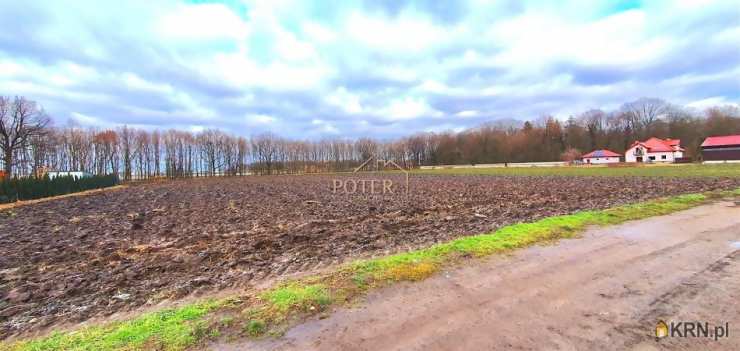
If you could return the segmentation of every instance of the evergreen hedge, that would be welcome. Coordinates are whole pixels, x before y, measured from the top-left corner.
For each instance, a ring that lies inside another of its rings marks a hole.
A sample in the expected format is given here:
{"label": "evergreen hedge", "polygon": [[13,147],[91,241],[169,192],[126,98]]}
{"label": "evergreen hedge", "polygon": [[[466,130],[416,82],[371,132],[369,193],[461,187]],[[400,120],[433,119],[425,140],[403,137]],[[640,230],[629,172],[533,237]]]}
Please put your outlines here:
{"label": "evergreen hedge", "polygon": [[80,178],[72,176],[60,176],[52,179],[47,176],[40,178],[19,178],[0,180],[0,203],[14,202],[20,200],[30,200],[78,192],[92,189],[96,189],[108,187],[118,184],[118,177],[115,175],[108,175],[85,177]]}

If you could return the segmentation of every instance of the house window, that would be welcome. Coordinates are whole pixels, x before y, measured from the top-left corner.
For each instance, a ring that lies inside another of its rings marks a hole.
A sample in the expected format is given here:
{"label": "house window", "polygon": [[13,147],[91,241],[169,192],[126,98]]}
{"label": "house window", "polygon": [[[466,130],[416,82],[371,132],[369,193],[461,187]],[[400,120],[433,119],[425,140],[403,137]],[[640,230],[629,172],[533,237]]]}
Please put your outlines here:
{"label": "house window", "polygon": [[649,160],[654,161],[656,159],[655,156],[649,156]]}
{"label": "house window", "polygon": [[662,159],[664,160],[668,157],[666,155],[662,155],[661,158]]}

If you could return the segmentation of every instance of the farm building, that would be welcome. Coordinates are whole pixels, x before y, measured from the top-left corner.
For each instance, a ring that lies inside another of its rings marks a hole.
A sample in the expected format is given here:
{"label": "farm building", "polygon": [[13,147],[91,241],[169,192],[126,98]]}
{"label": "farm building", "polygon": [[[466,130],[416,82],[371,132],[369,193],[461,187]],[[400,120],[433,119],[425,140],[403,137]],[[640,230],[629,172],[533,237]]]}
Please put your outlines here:
{"label": "farm building", "polygon": [[76,178],[85,178],[90,177],[93,175],[87,172],[77,171],[50,171],[45,173],[51,179],[58,177],[72,176]]}
{"label": "farm building", "polygon": [[703,159],[706,161],[736,161],[740,162],[740,135],[729,135],[727,136],[715,136],[706,138],[701,145]]}
{"label": "farm building", "polygon": [[621,155],[606,149],[601,149],[599,150],[595,150],[589,153],[582,156],[583,163],[590,164],[600,164],[615,163],[619,163]]}
{"label": "farm building", "polygon": [[629,147],[625,153],[625,162],[674,162],[676,159],[683,158],[683,153],[684,149],[680,146],[680,139],[662,139],[653,137],[645,141],[636,141]]}

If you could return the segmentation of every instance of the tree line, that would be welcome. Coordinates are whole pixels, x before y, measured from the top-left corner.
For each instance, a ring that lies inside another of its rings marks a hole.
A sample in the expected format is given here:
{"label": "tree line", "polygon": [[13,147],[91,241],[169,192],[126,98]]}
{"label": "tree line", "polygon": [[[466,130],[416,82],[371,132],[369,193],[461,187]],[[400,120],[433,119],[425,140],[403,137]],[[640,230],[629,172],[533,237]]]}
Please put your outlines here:
{"label": "tree line", "polygon": [[697,111],[668,103],[660,99],[644,98],[625,104],[613,111],[588,110],[562,121],[550,116],[522,122],[492,122],[460,132],[420,133],[392,140],[334,138],[318,140],[292,140],[270,133],[262,133],[248,138],[213,129],[196,132],[177,130],[145,130],[123,126],[112,129],[83,128],[72,126],[54,127],[45,111],[35,102],[22,97],[0,97],[0,148],[4,173],[16,176],[37,176],[46,170],[63,171],[83,171],[98,175],[115,174],[125,180],[143,179],[153,177],[182,177],[257,174],[288,174],[345,171],[356,167],[372,156],[393,161],[404,167],[411,168],[423,165],[468,164],[569,160],[591,150],[605,148],[622,154],[633,141],[655,137],[680,139],[688,157],[700,160],[700,145],[704,138],[711,135],[740,134],[740,110],[733,106],[719,106]]}

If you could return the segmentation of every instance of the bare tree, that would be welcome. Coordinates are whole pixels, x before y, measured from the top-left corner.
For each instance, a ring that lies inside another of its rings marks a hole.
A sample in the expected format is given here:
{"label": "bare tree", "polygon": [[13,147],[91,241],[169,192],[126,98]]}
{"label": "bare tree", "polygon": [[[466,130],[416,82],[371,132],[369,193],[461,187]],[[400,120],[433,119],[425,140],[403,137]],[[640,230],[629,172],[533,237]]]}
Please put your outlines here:
{"label": "bare tree", "polygon": [[376,141],[369,138],[360,138],[354,144],[356,152],[359,154],[360,159],[365,160],[372,156],[376,155],[378,151],[379,147],[378,143]]}
{"label": "bare tree", "polygon": [[408,150],[409,155],[413,162],[413,166],[416,167],[421,166],[424,160],[425,140],[425,135],[418,134],[408,138],[406,142],[406,146]]}
{"label": "bare tree", "polygon": [[160,174],[160,158],[161,154],[160,137],[160,133],[158,130],[154,130],[151,136],[152,146],[153,159],[154,167],[154,176],[159,178]]}
{"label": "bare tree", "polygon": [[118,174],[118,137],[116,132],[112,130],[107,130],[102,132],[96,133],[93,137],[96,159],[96,173],[100,175],[112,173],[114,174]]}
{"label": "bare tree", "polygon": [[13,167],[15,162],[14,158],[14,154],[24,148],[28,147],[28,143],[31,138],[43,135],[46,127],[51,122],[46,113],[33,101],[28,100],[23,97],[16,97],[12,100],[8,97],[4,97],[0,96],[0,151],[2,151],[4,164],[4,170],[8,177],[12,175]]}
{"label": "bare tree", "polygon": [[271,133],[263,133],[252,138],[252,151],[257,162],[259,171],[263,174],[272,174],[275,160],[276,160],[278,151],[278,138]]}
{"label": "bare tree", "polygon": [[602,110],[596,109],[591,109],[581,114],[579,118],[580,122],[585,125],[588,133],[590,145],[589,145],[592,150],[596,148],[598,142],[597,138],[601,133],[604,127],[606,115]]}
{"label": "bare tree", "polygon": [[148,178],[151,174],[151,138],[149,132],[142,130],[138,130],[134,132],[134,162],[137,167],[137,172],[140,179]]}
{"label": "bare tree", "polygon": [[669,109],[669,104],[660,99],[652,98],[641,98],[635,101],[627,103],[622,106],[622,110],[630,125],[631,129],[639,134],[649,134],[651,131],[653,126],[658,119],[659,118],[667,113]]}
{"label": "bare tree", "polygon": [[237,174],[242,175],[246,173],[246,167],[248,160],[249,145],[247,139],[240,136],[237,141]]}
{"label": "bare tree", "polygon": [[118,134],[119,136],[120,148],[122,155],[123,160],[124,180],[132,180],[132,158],[133,140],[134,134],[133,130],[125,126],[120,128]]}

